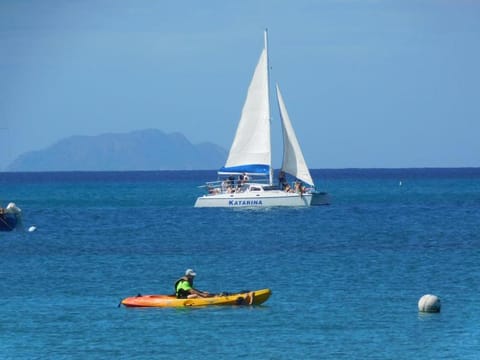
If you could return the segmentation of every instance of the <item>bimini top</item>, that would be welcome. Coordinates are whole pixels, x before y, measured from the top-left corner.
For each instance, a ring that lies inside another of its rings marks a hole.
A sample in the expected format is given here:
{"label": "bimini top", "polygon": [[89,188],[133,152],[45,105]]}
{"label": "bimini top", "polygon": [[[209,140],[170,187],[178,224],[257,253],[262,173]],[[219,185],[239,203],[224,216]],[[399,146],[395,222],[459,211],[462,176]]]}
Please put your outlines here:
{"label": "bimini top", "polygon": [[270,166],[268,165],[255,165],[251,164],[253,165],[242,165],[238,166],[226,167],[225,166],[220,169],[219,168],[218,174],[224,175],[227,174],[241,174],[243,173],[261,175],[268,175],[270,170]]}

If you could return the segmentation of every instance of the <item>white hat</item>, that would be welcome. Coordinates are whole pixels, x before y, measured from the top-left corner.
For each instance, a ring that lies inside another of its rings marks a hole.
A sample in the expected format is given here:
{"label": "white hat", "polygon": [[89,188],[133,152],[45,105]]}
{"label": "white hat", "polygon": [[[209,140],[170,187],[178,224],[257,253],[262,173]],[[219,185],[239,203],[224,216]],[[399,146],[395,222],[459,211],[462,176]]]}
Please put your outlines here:
{"label": "white hat", "polygon": [[192,276],[192,277],[196,276],[196,273],[191,269],[187,269],[185,273],[186,276]]}

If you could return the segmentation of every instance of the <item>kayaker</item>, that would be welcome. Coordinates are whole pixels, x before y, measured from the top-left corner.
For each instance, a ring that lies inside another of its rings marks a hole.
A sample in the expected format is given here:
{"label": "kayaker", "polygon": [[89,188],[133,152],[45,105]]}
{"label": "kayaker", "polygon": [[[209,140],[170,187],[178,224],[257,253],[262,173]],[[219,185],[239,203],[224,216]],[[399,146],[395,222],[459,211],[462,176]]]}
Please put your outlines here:
{"label": "kayaker", "polygon": [[210,293],[193,288],[193,281],[196,274],[192,269],[187,269],[184,276],[177,280],[175,284],[175,292],[177,298],[190,298],[207,297],[214,296],[210,294]]}

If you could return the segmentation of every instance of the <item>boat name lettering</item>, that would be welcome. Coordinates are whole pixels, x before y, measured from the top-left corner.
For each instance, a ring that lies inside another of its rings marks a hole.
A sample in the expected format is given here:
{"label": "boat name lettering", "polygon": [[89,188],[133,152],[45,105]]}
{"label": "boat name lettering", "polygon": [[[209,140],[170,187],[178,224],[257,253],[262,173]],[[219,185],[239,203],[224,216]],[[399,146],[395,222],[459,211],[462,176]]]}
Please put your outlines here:
{"label": "boat name lettering", "polygon": [[256,200],[229,200],[229,206],[254,206],[263,205],[262,200],[254,199]]}

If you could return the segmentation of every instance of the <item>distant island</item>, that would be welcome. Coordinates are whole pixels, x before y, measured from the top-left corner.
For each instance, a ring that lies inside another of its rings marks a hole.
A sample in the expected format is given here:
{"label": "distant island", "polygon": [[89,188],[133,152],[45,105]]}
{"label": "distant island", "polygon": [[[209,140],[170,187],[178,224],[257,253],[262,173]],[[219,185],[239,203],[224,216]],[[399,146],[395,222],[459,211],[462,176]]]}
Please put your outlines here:
{"label": "distant island", "polygon": [[123,133],[111,133],[94,136],[73,136],[62,140],[43,150],[28,152],[21,155],[6,167],[5,171],[15,172],[24,171],[28,172],[49,171],[120,171],[153,170],[202,170],[217,169],[222,166],[227,156],[227,151],[219,146],[212,143],[193,144],[183,135],[179,133],[168,134],[156,129],[149,129]]}

